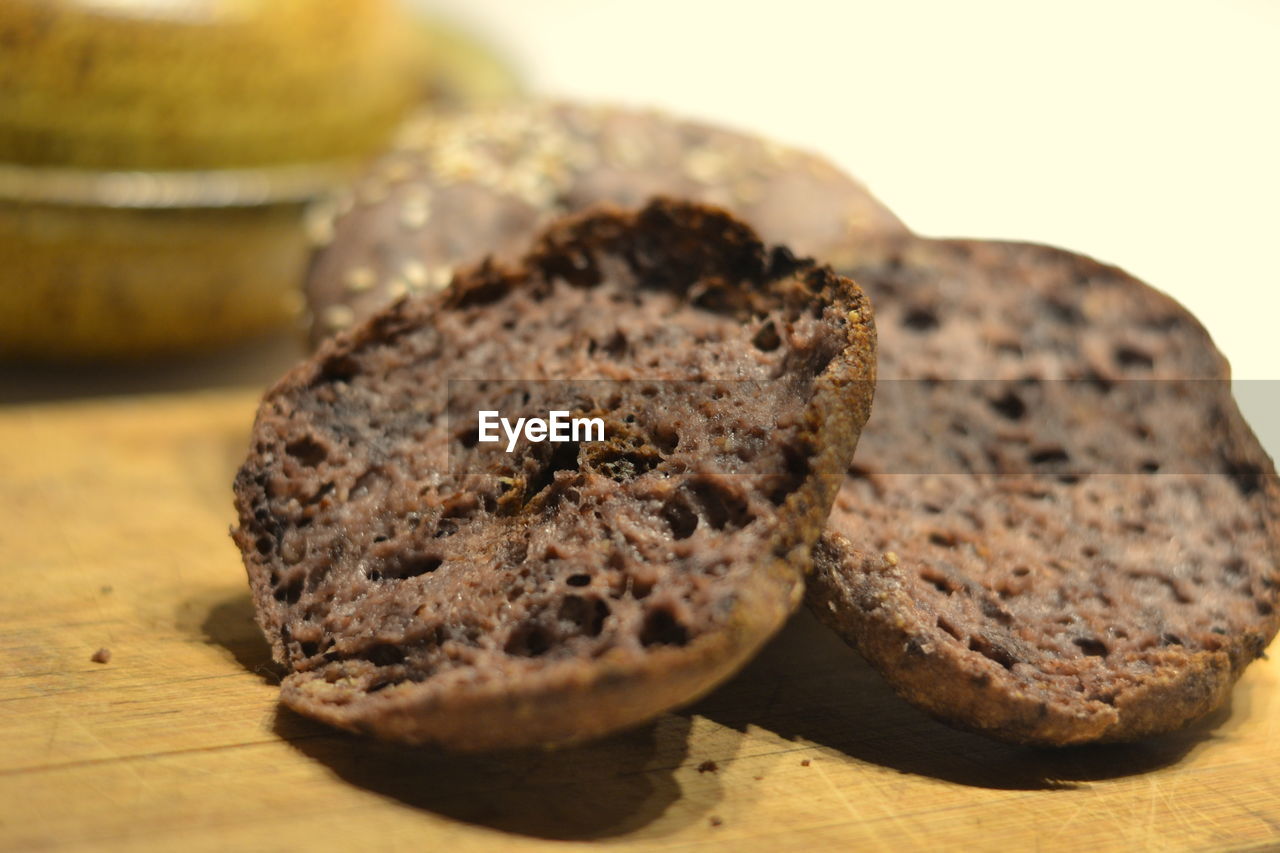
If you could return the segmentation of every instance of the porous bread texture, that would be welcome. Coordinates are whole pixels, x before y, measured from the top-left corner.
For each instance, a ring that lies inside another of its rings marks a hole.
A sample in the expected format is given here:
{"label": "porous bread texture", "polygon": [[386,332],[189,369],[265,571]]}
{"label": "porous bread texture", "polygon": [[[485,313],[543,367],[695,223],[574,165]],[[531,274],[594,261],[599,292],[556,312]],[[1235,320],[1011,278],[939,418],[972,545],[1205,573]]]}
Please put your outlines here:
{"label": "porous bread texture", "polygon": [[633,206],[663,194],[726,207],[754,228],[766,242],[786,245],[798,254],[823,257],[826,250],[863,234],[904,233],[906,228],[860,184],[820,157],[743,134],[650,111],[566,103],[533,102],[464,113],[425,116],[405,129],[396,147],[371,166],[347,197],[315,210],[311,228],[319,248],[305,282],[313,343],[364,318],[404,293],[428,292],[447,286],[457,268],[490,256],[513,260],[550,219],[600,203]]}
{"label": "porous bread texture", "polygon": [[[800,599],[803,573],[869,409],[874,377],[874,329],[868,302],[852,282],[779,249],[769,254],[750,229],[719,210],[659,200],[636,212],[602,211],[556,224],[516,267],[483,266],[440,294],[402,300],[328,343],[266,394],[254,426],[251,453],[236,480],[237,528],[261,627],[287,670],[281,699],[297,711],[349,730],[463,750],[555,744],[585,739],[638,723],[698,696],[734,672],[779,627]],[[604,419],[606,442],[519,444],[514,453],[477,440],[475,409],[499,409],[508,418],[563,410]]]}
{"label": "porous bread texture", "polygon": [[1260,655],[1276,633],[1280,564],[1280,490],[1273,465],[1245,424],[1231,396],[1226,363],[1201,327],[1180,305],[1115,268],[1050,247],[1013,243],[898,239],[863,248],[838,268],[857,279],[877,306],[880,343],[878,400],[816,556],[807,599],[813,610],[861,651],[906,699],[947,722],[1004,740],[1041,745],[1130,740],[1182,727],[1222,703],[1245,666]]}

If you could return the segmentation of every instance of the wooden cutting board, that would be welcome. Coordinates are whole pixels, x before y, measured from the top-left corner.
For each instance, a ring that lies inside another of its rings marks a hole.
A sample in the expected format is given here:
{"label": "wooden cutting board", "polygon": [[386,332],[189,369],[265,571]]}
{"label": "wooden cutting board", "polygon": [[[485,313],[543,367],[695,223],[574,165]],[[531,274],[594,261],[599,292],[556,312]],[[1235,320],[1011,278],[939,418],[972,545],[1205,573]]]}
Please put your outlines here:
{"label": "wooden cutting board", "polygon": [[[1235,692],[1232,707],[1189,732],[1140,745],[1043,752],[1004,746],[933,723],[894,697],[855,654],[802,613],[743,674],[696,705],[618,738],[563,752],[456,758],[428,750],[385,746],[329,730],[276,707],[276,673],[255,627],[238,554],[229,539],[231,477],[244,451],[257,393],[226,391],[0,408],[0,848],[272,849],[541,849],[588,840],[629,848],[721,848],[730,850],[962,848],[1010,850],[1263,847],[1280,845],[1280,663],[1253,665]],[[99,646],[111,649],[109,664],[89,661]]]}

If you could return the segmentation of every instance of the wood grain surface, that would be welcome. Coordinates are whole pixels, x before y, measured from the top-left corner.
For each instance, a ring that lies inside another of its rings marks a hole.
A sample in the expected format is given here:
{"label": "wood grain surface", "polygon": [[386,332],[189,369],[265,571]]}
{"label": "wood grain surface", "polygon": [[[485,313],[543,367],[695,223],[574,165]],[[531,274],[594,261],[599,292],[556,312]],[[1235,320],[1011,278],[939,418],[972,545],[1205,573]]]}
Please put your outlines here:
{"label": "wood grain surface", "polygon": [[[231,477],[244,452],[257,393],[228,390],[0,407],[0,849],[311,850],[415,849],[447,851],[549,849],[583,841],[634,849],[816,850],[875,849],[1257,849],[1280,846],[1279,666],[1273,659],[1252,666],[1226,709],[1188,732],[1139,745],[1046,752],[1000,745],[935,724],[896,699],[854,653],[801,613],[746,671],[701,702],[620,737],[566,751],[457,758],[430,750],[383,745],[329,730],[276,707],[276,672],[253,622],[241,561],[229,538]],[[109,664],[90,662],[100,646],[111,649]]]}

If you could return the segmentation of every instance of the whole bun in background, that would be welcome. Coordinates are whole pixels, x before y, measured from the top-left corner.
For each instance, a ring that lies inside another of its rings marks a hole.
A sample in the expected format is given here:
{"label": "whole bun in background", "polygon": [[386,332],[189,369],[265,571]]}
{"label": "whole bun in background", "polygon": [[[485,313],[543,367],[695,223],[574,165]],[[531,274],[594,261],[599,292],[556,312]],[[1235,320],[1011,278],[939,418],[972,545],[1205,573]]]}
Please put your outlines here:
{"label": "whole bun in background", "polygon": [[861,235],[907,233],[905,226],[862,185],[820,156],[749,135],[648,110],[535,101],[453,115],[425,116],[408,124],[393,149],[369,168],[348,194],[316,212],[316,235],[327,243],[315,256],[304,287],[314,343],[366,316],[400,295],[445,287],[456,268],[491,255],[508,259],[553,218],[600,203],[635,205],[659,194],[724,206],[753,226],[766,241],[786,245],[799,254],[822,257],[829,248],[846,248]]}

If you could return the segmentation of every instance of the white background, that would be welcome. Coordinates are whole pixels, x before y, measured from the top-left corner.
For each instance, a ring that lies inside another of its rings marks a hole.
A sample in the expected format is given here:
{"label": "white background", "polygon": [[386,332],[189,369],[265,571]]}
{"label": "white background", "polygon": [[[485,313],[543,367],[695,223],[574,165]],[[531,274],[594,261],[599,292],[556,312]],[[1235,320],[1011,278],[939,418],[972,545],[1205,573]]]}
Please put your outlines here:
{"label": "white background", "polygon": [[[926,235],[1024,239],[1057,244],[1119,265],[1178,299],[1198,316],[1231,361],[1236,379],[1280,379],[1280,2],[1257,0],[1053,3],[1004,0],[873,2],[670,0],[418,0],[489,38],[515,62],[532,92],[654,106],[743,128],[822,152],[868,184],[911,228]],[[1280,381],[1237,383],[1243,407],[1274,456],[1280,448]]]}

